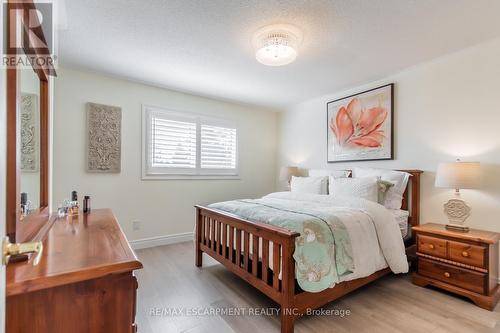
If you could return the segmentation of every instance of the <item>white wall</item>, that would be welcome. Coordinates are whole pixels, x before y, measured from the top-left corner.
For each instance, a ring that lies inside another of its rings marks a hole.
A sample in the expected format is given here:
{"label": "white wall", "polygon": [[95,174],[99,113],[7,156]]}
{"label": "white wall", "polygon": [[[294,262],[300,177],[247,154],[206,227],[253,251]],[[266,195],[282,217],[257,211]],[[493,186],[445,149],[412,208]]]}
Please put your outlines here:
{"label": "white wall", "polygon": [[[462,190],[463,196],[472,206],[472,215],[467,222],[472,227],[500,231],[500,131],[500,38],[488,43],[464,50],[406,70],[391,77],[343,92],[334,92],[330,95],[304,102],[290,108],[280,116],[280,135],[278,167],[284,165],[296,165],[305,167],[341,169],[357,166],[369,166],[385,168],[415,168],[424,170],[421,200],[422,223],[428,222],[447,223],[442,210],[442,204],[452,196],[452,191],[434,188],[435,169],[440,161],[452,161],[458,157],[467,160],[481,161],[485,172],[484,186],[479,190]],[[326,148],[327,137],[326,102],[390,82],[395,82],[395,161],[387,161],[328,164]]]}
{"label": "white wall", "polygon": [[[274,190],[276,170],[277,114],[268,110],[208,99],[90,73],[60,68],[55,81],[53,167],[53,206],[57,205],[70,196],[71,190],[78,190],[81,199],[85,195],[91,195],[93,208],[108,207],[113,209],[122,227],[130,240],[189,232],[193,232],[195,217],[193,205],[239,198],[261,196]],[[180,111],[201,113],[234,120],[240,129],[240,180],[185,180],[141,181],[141,107],[143,103]],[[122,171],[118,174],[94,174],[85,172],[85,106],[88,101],[122,107]],[[136,219],[142,222],[141,230],[133,231],[131,222]]]}

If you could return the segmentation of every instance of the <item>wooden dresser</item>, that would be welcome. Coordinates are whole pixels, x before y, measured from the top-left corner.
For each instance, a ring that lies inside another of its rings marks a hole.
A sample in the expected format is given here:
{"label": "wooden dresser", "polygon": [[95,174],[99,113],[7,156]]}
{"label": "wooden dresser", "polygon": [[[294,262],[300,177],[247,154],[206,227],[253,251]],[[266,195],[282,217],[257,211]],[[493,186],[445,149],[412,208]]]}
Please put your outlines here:
{"label": "wooden dresser", "polygon": [[498,282],[499,248],[500,233],[491,232],[471,229],[468,233],[447,230],[444,225],[431,223],[413,227],[413,230],[416,234],[418,263],[417,270],[413,277],[413,283],[420,286],[431,285],[469,298],[478,306],[492,311],[500,298],[500,290]]}
{"label": "wooden dresser", "polygon": [[7,273],[6,326],[9,333],[39,332],[64,333],[86,333],[91,332],[120,333],[136,331],[135,316],[137,281],[133,274],[134,270],[142,268],[142,264],[137,259],[112,212],[108,209],[93,210],[91,214],[51,220],[52,225],[43,242],[44,250],[39,266],[32,266],[31,261],[14,263],[8,266]]}

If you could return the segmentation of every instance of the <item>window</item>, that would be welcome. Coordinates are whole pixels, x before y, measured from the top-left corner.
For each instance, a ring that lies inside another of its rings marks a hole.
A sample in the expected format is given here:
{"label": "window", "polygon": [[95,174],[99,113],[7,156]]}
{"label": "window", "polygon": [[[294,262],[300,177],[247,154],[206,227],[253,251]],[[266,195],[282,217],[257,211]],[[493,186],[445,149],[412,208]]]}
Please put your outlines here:
{"label": "window", "polygon": [[143,106],[143,179],[149,179],[210,178],[234,178],[238,173],[237,144],[238,135],[237,128],[228,121],[199,115],[185,114],[153,107]]}

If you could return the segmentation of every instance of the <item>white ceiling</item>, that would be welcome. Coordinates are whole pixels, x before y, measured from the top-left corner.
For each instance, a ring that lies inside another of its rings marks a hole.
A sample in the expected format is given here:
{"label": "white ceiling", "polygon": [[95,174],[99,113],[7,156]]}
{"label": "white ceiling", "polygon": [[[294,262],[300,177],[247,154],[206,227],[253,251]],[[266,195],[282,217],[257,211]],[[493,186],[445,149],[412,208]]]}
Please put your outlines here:
{"label": "white ceiling", "polygon": [[[59,56],[62,65],[100,72],[200,95],[275,108],[282,108],[318,96],[337,91],[384,77],[406,67],[500,36],[500,0],[278,0],[270,1],[232,0],[134,0],[71,0],[66,2],[67,28],[59,32]],[[297,61],[285,67],[265,67],[255,60],[251,43],[252,33],[262,26],[275,23],[290,23],[302,29],[304,36]]]}

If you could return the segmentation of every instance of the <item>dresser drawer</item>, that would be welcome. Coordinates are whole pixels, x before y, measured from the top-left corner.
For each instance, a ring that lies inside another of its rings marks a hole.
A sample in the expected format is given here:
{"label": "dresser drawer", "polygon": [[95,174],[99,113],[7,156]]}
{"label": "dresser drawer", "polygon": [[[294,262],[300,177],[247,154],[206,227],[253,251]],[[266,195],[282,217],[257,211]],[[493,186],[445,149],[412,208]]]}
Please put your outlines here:
{"label": "dresser drawer", "polygon": [[468,244],[450,241],[448,243],[448,252],[450,260],[481,268],[486,268],[486,263],[485,261],[487,248],[482,246]]}
{"label": "dresser drawer", "polygon": [[423,253],[434,256],[442,258],[446,258],[447,256],[446,249],[447,251],[447,241],[442,239],[428,236],[418,235],[417,238],[417,251]]}
{"label": "dresser drawer", "polygon": [[457,267],[420,258],[418,265],[418,273],[424,276],[466,289],[478,293],[483,294],[485,293],[486,279],[486,274],[481,273],[459,268]]}

